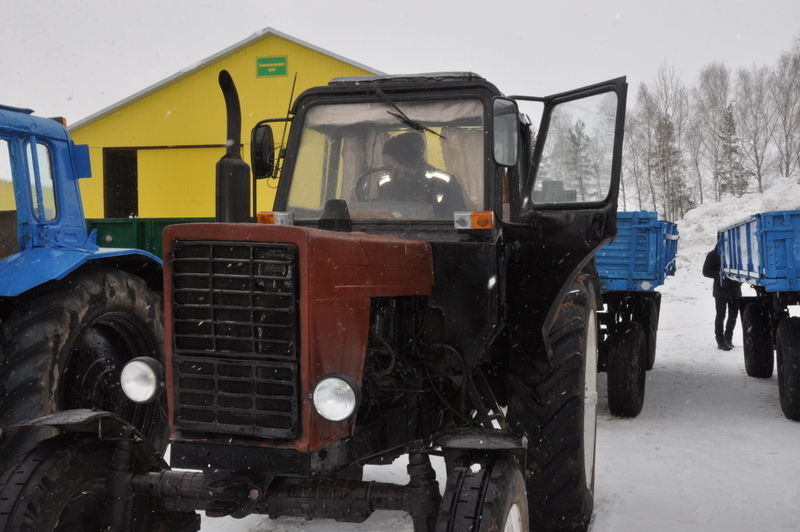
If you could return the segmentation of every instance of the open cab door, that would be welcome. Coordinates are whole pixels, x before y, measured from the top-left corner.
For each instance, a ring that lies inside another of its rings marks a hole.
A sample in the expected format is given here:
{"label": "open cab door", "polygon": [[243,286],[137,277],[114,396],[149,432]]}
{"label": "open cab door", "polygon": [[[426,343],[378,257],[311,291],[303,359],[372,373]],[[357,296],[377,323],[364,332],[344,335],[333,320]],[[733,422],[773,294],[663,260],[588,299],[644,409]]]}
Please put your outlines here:
{"label": "open cab door", "polygon": [[[543,103],[541,125],[534,135],[531,169],[520,183],[518,215],[513,223],[504,225],[504,236],[512,249],[518,250],[510,268],[509,285],[517,287],[510,306],[520,308],[520,315],[512,317],[512,321],[543,320],[543,338],[547,338],[546,332],[553,323],[572,280],[583,274],[591,276],[599,290],[599,284],[592,261],[597,250],[616,235],[616,214],[621,165],[627,86],[625,78],[620,78],[548,97],[510,96],[513,100]],[[551,302],[546,316],[536,316],[524,299],[534,297]]]}
{"label": "open cab door", "polygon": [[620,176],[627,87],[625,77],[542,98],[513,95],[513,99],[543,102],[544,106],[540,125],[533,150],[532,169],[522,188],[521,218],[550,218],[556,225],[567,220],[574,230],[576,222],[582,230],[582,237],[594,250],[616,233],[615,216]]}

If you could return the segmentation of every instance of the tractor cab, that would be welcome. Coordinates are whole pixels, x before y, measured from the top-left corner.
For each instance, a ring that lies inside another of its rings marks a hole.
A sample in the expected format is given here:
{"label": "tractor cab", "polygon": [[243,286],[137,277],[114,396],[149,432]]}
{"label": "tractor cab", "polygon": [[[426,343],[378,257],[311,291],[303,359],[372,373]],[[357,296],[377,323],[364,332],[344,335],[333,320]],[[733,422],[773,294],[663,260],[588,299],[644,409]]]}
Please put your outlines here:
{"label": "tractor cab", "polygon": [[[273,164],[274,143],[254,142],[253,168],[257,177],[281,174],[274,210],[291,212],[295,224],[329,227],[340,218],[362,230],[395,232],[403,235],[420,230],[470,230],[499,228],[501,223],[526,219],[533,211],[613,203],[612,165],[618,109],[618,94],[613,83],[552,97],[504,97],[495,86],[472,72],[334,79],[328,86],[311,89],[300,96],[293,107],[292,129],[285,149],[278,150],[278,165]],[[531,100],[547,107],[541,127],[550,130],[537,152],[531,117],[521,113],[515,98],[527,105]],[[257,125],[252,138],[262,140],[271,120]],[[532,179],[533,162],[539,167],[536,181]]]}

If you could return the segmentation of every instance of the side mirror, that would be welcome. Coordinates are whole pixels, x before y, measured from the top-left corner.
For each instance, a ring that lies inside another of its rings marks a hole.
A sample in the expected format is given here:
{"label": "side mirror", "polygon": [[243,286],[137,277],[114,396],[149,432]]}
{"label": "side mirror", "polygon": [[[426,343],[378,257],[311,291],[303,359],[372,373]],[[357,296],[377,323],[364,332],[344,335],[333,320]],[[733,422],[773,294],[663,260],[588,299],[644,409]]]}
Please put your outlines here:
{"label": "side mirror", "polygon": [[493,105],[493,127],[494,149],[494,159],[497,164],[504,166],[513,166],[516,164],[518,155],[518,140],[519,128],[517,103],[513,100],[502,98],[495,98]]}
{"label": "side mirror", "polygon": [[254,177],[258,179],[269,177],[272,175],[274,168],[274,140],[272,130],[269,124],[263,123],[259,123],[253,129],[251,135],[251,165]]}
{"label": "side mirror", "polygon": [[73,159],[76,175],[75,173],[75,178],[86,178],[91,177],[91,173],[90,154],[88,145],[75,145],[73,142],[72,147]]}

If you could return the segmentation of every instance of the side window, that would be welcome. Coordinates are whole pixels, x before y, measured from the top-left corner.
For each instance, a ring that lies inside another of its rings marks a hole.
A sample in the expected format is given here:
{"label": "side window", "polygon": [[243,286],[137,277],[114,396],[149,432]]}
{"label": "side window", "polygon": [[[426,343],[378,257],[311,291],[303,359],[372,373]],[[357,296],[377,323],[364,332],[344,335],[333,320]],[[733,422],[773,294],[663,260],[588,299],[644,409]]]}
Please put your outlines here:
{"label": "side window", "polygon": [[49,148],[41,143],[36,143],[36,154],[34,159],[33,143],[29,142],[26,148],[30,181],[31,193],[36,218],[40,221],[50,221],[56,218],[55,188],[51,153]]}
{"label": "side window", "polygon": [[0,259],[18,251],[17,221],[16,202],[15,198],[11,164],[10,147],[8,141],[0,138]]}
{"label": "side window", "polygon": [[10,153],[10,147],[8,141],[0,138],[0,211],[16,211],[16,203],[14,193]]}
{"label": "side window", "polygon": [[553,110],[550,117],[549,126],[538,169],[533,198],[535,203],[603,202],[610,190],[614,149],[617,97],[612,91],[558,104]]}
{"label": "side window", "polygon": [[303,187],[294,187],[290,190],[289,203],[294,206],[312,211],[321,211],[326,199],[335,196],[329,195],[328,188],[337,184],[328,181],[338,173],[338,169],[332,169],[330,165],[332,156],[332,143],[330,138],[323,133],[309,128],[304,129],[300,149],[304,157],[298,158],[295,169],[295,175],[302,176]]}

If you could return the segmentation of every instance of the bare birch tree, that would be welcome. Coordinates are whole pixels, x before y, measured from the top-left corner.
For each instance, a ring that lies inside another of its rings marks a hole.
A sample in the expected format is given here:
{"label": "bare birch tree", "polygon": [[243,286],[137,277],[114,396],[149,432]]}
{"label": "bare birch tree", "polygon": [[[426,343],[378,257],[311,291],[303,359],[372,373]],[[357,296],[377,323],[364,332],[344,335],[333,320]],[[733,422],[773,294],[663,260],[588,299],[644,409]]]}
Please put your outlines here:
{"label": "bare birch tree", "polygon": [[647,153],[648,174],[654,190],[658,191],[658,203],[662,206],[659,210],[667,220],[676,220],[684,214],[688,192],[681,148],[680,132],[685,129],[688,118],[688,102],[687,91],[683,83],[673,69],[667,65],[662,65],[651,85],[643,85],[640,91],[642,110],[642,125],[648,132],[650,140]]}
{"label": "bare birch tree", "polygon": [[775,125],[775,107],[771,105],[769,92],[770,88],[770,72],[766,66],[754,66],[749,69],[740,69],[737,73],[736,78],[735,117],[738,128],[738,133],[742,143],[743,154],[756,180],[759,192],[763,192],[763,186],[764,174],[767,169],[767,156]]}
{"label": "bare birch tree", "polygon": [[794,49],[781,55],[770,79],[770,97],[775,108],[776,118],[776,124],[773,137],[774,143],[779,155],[778,164],[781,175],[789,178],[800,166],[800,46],[796,43]]}
{"label": "bare birch tree", "polygon": [[730,71],[723,63],[712,63],[702,68],[698,78],[698,83],[693,93],[693,111],[698,134],[706,167],[712,177],[714,189],[714,197],[718,202],[721,197],[721,188],[717,177],[717,168],[720,162],[720,143],[718,133],[721,127],[725,111],[729,102],[730,94]]}
{"label": "bare birch tree", "polygon": [[627,211],[628,195],[635,195],[635,200],[636,208],[640,210],[644,208],[643,193],[643,181],[644,177],[642,172],[645,155],[641,140],[641,128],[638,115],[635,112],[626,118],[624,142],[623,171],[623,177],[622,182],[625,187],[621,190],[623,197],[623,209]]}
{"label": "bare birch tree", "polygon": [[644,172],[645,182],[652,206],[652,211],[658,211],[657,204],[658,199],[653,168],[651,161],[651,155],[653,152],[655,141],[655,127],[658,117],[658,111],[657,106],[646,84],[640,83],[637,108],[637,115],[640,126],[640,145],[642,150],[644,150]]}

